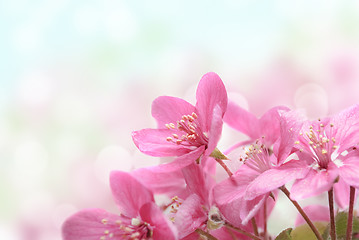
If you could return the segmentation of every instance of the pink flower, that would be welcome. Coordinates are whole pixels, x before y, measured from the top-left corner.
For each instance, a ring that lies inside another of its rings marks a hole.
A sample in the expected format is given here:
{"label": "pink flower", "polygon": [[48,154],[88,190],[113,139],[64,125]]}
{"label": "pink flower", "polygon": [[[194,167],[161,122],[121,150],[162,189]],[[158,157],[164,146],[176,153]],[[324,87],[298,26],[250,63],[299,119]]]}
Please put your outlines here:
{"label": "pink flower", "polygon": [[302,172],[296,170],[297,161],[293,160],[283,163],[290,154],[296,137],[299,130],[299,126],[295,126],[294,120],[297,115],[293,112],[281,112],[280,123],[276,123],[280,126],[280,134],[273,150],[273,154],[271,154],[267,147],[259,140],[248,148],[245,158],[241,159],[244,163],[234,175],[218,184],[213,189],[215,201],[225,218],[232,222],[241,222],[245,224],[256,215],[266,201],[271,192],[291,180],[303,176]]}
{"label": "pink flower", "polygon": [[359,105],[355,105],[330,118],[326,118],[322,120],[314,121],[308,121],[304,123],[298,139],[296,148],[299,149],[298,156],[302,163],[301,169],[306,172],[305,176],[296,180],[293,185],[291,191],[291,198],[297,200],[316,195],[331,189],[338,178],[344,182],[348,186],[359,187],[359,152],[356,148],[359,142]]}
{"label": "pink flower", "polygon": [[227,93],[222,81],[216,73],[208,73],[204,75],[199,83],[196,94],[197,102],[195,106],[180,98],[164,96],[159,97],[152,102],[152,115],[156,120],[158,125],[158,129],[145,129],[133,132],[132,136],[135,144],[141,152],[149,155],[162,157],[167,156],[174,156],[179,157],[166,167],[169,169],[181,168],[190,164],[201,157],[206,160],[216,147],[220,137],[223,123],[222,119],[227,107]]}
{"label": "pink flower", "polygon": [[230,232],[225,225],[224,227],[225,221],[219,210],[213,202],[212,189],[215,183],[213,177],[205,172],[202,167],[197,164],[192,164],[182,169],[184,179],[186,180],[188,193],[190,194],[180,205],[176,212],[174,219],[174,223],[178,230],[180,239],[190,240],[191,239],[195,240],[199,238],[199,234],[194,231],[197,229],[201,229],[204,231],[208,232],[219,239],[228,240],[233,239],[233,235],[235,235],[240,239],[248,239],[250,238],[234,232],[230,233]]}
{"label": "pink flower", "polygon": [[120,215],[109,213],[102,209],[86,209],[79,212],[67,219],[63,225],[62,231],[64,240],[86,240],[127,239],[160,239],[164,240],[171,239],[177,239],[176,231],[172,223],[167,220],[161,211],[154,202],[153,193],[146,188],[129,174],[124,172],[116,171],[111,173],[110,179],[110,183],[113,195],[121,213]]}

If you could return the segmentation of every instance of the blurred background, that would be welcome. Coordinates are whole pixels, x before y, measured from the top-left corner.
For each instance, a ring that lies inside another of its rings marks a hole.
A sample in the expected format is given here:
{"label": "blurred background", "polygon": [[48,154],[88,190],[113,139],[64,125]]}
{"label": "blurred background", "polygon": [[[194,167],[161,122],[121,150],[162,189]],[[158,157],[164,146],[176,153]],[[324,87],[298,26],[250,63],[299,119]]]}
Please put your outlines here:
{"label": "blurred background", "polygon": [[[0,239],[14,240],[61,240],[60,227],[65,218],[80,209],[87,207],[97,207],[109,210],[115,209],[108,185],[108,175],[111,169],[129,170],[143,166],[155,165],[160,161],[137,152],[131,138],[131,131],[155,126],[150,110],[152,100],[160,95],[178,96],[193,102],[197,82],[205,72],[213,71],[219,74],[236,101],[259,116],[272,106],[279,105],[305,109],[310,119],[332,114],[359,101],[359,3],[355,1],[240,1],[233,0],[215,1],[173,1],[51,0],[13,0],[0,2],[0,210]],[[269,225],[273,234],[293,223],[293,219],[278,225],[278,220],[289,216],[287,212],[277,211],[276,224]],[[285,210],[295,212],[290,206]]]}

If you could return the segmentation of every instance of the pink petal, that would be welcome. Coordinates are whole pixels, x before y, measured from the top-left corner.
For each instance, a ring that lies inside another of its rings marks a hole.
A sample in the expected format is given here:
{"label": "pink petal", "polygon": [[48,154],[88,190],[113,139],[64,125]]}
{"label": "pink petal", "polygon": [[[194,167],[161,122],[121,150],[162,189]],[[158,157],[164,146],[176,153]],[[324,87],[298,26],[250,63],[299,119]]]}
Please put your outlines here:
{"label": "pink petal", "polygon": [[329,166],[328,170],[318,171],[311,168],[306,177],[295,181],[291,189],[290,193],[290,197],[294,200],[298,200],[303,199],[309,197],[315,196],[323,192],[331,189],[333,185],[335,180],[338,176],[338,172],[335,166]]}
{"label": "pink petal", "polygon": [[[329,209],[327,206],[317,205],[310,205],[303,208],[304,211],[312,222],[319,221],[329,222],[330,218],[329,213]],[[302,216],[303,215],[298,214],[295,222],[295,226],[298,226],[306,223],[306,222]]]}
{"label": "pink petal", "polygon": [[242,202],[240,209],[240,217],[242,220],[242,224],[245,225],[255,216],[262,207],[268,197],[268,194],[257,197],[251,200],[247,200]]}
{"label": "pink petal", "polygon": [[175,218],[175,224],[177,228],[179,233],[179,237],[182,238],[188,235],[193,232],[198,228],[205,223],[207,219],[207,215],[204,211],[202,207],[202,205],[200,197],[195,194],[192,194],[184,201],[178,210],[178,211]]}
{"label": "pink petal", "polygon": [[167,219],[166,219],[164,215],[157,205],[153,202],[149,202],[149,203],[144,204],[140,210],[140,214],[141,218],[144,222],[149,223],[153,228],[153,239],[164,240],[171,240],[178,239],[177,236],[178,235],[177,230],[173,224]]}
{"label": "pink petal", "polygon": [[259,122],[257,118],[251,113],[249,112],[237,105],[233,102],[229,102],[227,108],[227,110],[224,116],[224,121],[231,127],[245,134],[251,138],[252,139],[257,139],[259,136]]}
{"label": "pink petal", "polygon": [[253,199],[259,196],[270,192],[278,188],[295,179],[302,178],[307,175],[309,169],[305,163],[301,161],[296,160],[292,160],[276,168],[270,169],[262,173],[247,186],[245,198],[248,200]]}
{"label": "pink petal", "polygon": [[129,173],[120,171],[112,171],[110,175],[110,186],[115,200],[121,212],[125,215],[129,217],[138,217],[138,212],[142,206],[146,203],[150,202],[154,202],[153,193],[132,176]]}
{"label": "pink petal", "polygon": [[132,132],[132,137],[135,144],[140,151],[146,154],[153,156],[161,157],[170,156],[179,156],[187,153],[191,151],[191,149],[182,145],[179,145],[175,143],[167,141],[167,137],[171,137],[174,132],[176,131],[167,129],[144,129]]}
{"label": "pink petal", "polygon": [[[212,235],[218,239],[223,240],[231,240],[235,239],[246,240],[251,240],[252,238],[246,236],[235,231],[229,230],[225,227],[223,227],[218,229],[210,231],[211,235]],[[246,230],[248,232],[252,232],[252,229],[246,228],[247,227],[240,225],[242,226],[240,226],[242,230]],[[197,239],[193,239],[195,240],[199,240],[198,237]],[[233,223],[232,225],[234,225]]]}
{"label": "pink petal", "polygon": [[156,170],[157,166],[142,168],[132,171],[131,174],[133,176],[154,193],[164,194],[168,194],[170,196],[178,195],[179,192],[183,191],[185,187],[185,183],[181,169],[173,171],[160,172]]}
{"label": "pink petal", "polygon": [[[100,209],[85,209],[75,214],[69,218],[65,221],[62,227],[62,236],[64,240],[97,240],[104,236],[108,236],[111,232],[115,232],[119,226],[119,225],[115,222],[119,220],[123,221],[124,219],[117,215],[109,213],[104,210]],[[105,230],[109,232],[108,234],[105,234]],[[118,237],[113,239],[119,239]]]}
{"label": "pink petal", "polygon": [[338,182],[334,184],[334,197],[335,201],[341,210],[342,209],[346,209],[349,205],[350,187],[346,182],[344,182],[342,178],[341,179],[340,177]]}
{"label": "pink petal", "polygon": [[196,164],[197,163],[192,163],[192,164],[182,169],[183,175],[185,179],[187,184],[187,188],[189,189],[191,193],[193,193],[197,195],[201,198],[201,202],[204,203],[208,203],[209,193],[209,191],[210,187],[209,187],[205,178],[204,173],[200,165]]}
{"label": "pink petal", "polygon": [[203,131],[207,132],[210,130],[213,112],[214,107],[218,104],[221,109],[223,114],[225,113],[227,106],[227,93],[224,85],[221,79],[216,73],[211,72],[204,75],[201,79],[198,85],[196,93],[196,98],[197,100],[196,107],[200,121],[202,122],[202,127],[204,127]]}
{"label": "pink petal", "polygon": [[153,101],[152,106],[152,116],[156,119],[159,128],[166,128],[165,124],[173,123],[176,125],[177,121],[181,120],[183,115],[190,115],[195,111],[195,107],[191,104],[181,98],[165,96],[160,96]]}
{"label": "pink petal", "polygon": [[226,220],[227,221],[233,225],[235,226],[239,226],[242,222],[242,220],[239,213],[240,213],[241,209],[244,206],[245,202],[245,201],[242,196],[237,198],[233,199],[232,200],[227,202],[223,202],[222,204],[218,204],[217,202],[217,206],[220,211]]}
{"label": "pink petal", "polygon": [[357,151],[352,151],[352,152],[346,155],[343,160],[343,165],[339,167],[339,174],[341,179],[346,182],[349,186],[353,186],[357,188],[359,188],[359,152]]}
{"label": "pink petal", "polygon": [[293,149],[294,143],[298,140],[299,132],[302,126],[302,122],[303,117],[296,111],[291,111],[287,112],[282,112],[280,119],[280,137],[279,141],[275,144],[273,149],[274,153],[277,157],[277,163],[279,164],[284,162]]}
{"label": "pink petal", "polygon": [[265,137],[263,141],[264,141],[267,146],[269,146],[273,144],[278,138],[280,134],[280,116],[279,111],[282,113],[289,111],[289,108],[282,106],[278,106],[272,108],[265,113],[259,120],[259,124],[258,125],[260,129],[259,131],[261,136],[256,137],[259,138],[264,136]]}
{"label": "pink petal", "polygon": [[211,123],[207,148],[204,154],[204,158],[207,158],[213,151],[217,146],[219,140],[221,136],[223,123],[222,116],[223,116],[222,109],[218,106],[220,105],[216,105],[213,110],[212,120]]}
{"label": "pink petal", "polygon": [[252,181],[258,176],[258,172],[255,171],[248,167],[244,163],[240,168],[233,176],[224,180],[216,185],[213,189],[214,200],[218,206],[226,204],[236,199],[243,198],[245,194],[245,191],[248,185]]}
{"label": "pink petal", "polygon": [[330,122],[334,125],[333,129],[335,138],[337,143],[340,143],[338,151],[341,152],[351,147],[356,145],[359,141],[359,133],[358,135],[359,127],[359,104],[349,107],[333,117]]}
{"label": "pink petal", "polygon": [[160,173],[166,172],[170,172],[179,170],[193,163],[198,159],[200,158],[203,153],[205,149],[205,146],[201,146],[196,149],[186,154],[176,158],[175,160],[169,163],[163,164],[161,164],[157,166],[152,168],[152,171]]}
{"label": "pink petal", "polygon": [[194,232],[182,238],[179,239],[181,240],[200,240],[200,235],[198,233]]}

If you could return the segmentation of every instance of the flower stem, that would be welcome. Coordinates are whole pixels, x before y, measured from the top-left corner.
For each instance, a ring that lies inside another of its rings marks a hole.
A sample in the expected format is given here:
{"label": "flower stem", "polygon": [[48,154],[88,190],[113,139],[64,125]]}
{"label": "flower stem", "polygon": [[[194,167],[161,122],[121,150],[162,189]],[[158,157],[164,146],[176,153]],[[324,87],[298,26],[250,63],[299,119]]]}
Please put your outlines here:
{"label": "flower stem", "polygon": [[256,236],[260,236],[259,235],[257,224],[254,216],[251,220],[252,225],[254,233]]}
{"label": "flower stem", "polygon": [[225,226],[234,230],[244,235],[253,239],[254,240],[261,240],[260,238],[246,231],[234,226],[227,222],[226,221]]}
{"label": "flower stem", "polygon": [[227,173],[229,176],[230,178],[233,174],[229,168],[227,166],[221,159],[215,158],[215,159],[222,167]]}
{"label": "flower stem", "polygon": [[346,240],[350,240],[352,239],[352,235],[353,217],[353,210],[354,204],[355,192],[355,188],[351,186],[350,187],[350,200],[349,205],[348,220],[347,225]]}
{"label": "flower stem", "polygon": [[336,240],[336,235],[335,218],[334,211],[333,194],[333,188],[331,188],[328,192],[329,209],[330,211],[330,232],[331,238],[332,240]]}
{"label": "flower stem", "polygon": [[206,237],[206,239],[211,240],[218,240],[218,239],[209,233],[204,231],[205,230],[200,229],[196,229],[195,232],[196,232],[202,236]]}
{"label": "flower stem", "polygon": [[296,207],[298,211],[302,216],[312,230],[318,240],[323,240],[323,239],[316,227],[314,225],[308,217],[304,211],[300,206],[297,201],[293,200],[290,198],[290,194],[288,190],[287,190],[285,186],[283,186],[279,188],[288,198],[293,204]]}
{"label": "flower stem", "polygon": [[264,240],[267,240],[267,198],[266,201],[265,200],[263,210],[264,226]]}

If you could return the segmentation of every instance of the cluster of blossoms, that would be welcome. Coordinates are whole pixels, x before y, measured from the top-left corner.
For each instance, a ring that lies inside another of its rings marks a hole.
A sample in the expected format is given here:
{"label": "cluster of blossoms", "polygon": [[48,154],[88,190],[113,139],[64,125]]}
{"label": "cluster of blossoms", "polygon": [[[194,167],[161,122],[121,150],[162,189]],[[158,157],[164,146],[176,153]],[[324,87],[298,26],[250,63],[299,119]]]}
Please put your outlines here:
{"label": "cluster of blossoms", "polygon": [[[306,119],[301,112],[280,106],[270,109],[259,119],[233,102],[228,100],[225,85],[216,73],[207,73],[201,79],[197,89],[195,106],[180,98],[163,96],[154,100],[152,106],[152,116],[157,120],[158,128],[134,131],[132,135],[134,143],[141,152],[156,157],[166,157],[171,160],[166,163],[146,168],[137,169],[131,172],[113,171],[110,177],[110,187],[121,214],[113,214],[101,209],[85,209],[68,218],[63,225],[63,240],[149,239],[160,240],[183,239],[245,239],[356,239],[356,235],[359,231],[359,223],[354,213],[355,189],[359,187],[359,152],[357,148],[359,141],[359,105],[353,106],[332,117],[327,117],[313,121]],[[285,230],[274,237],[267,232],[267,219],[276,203],[276,199],[280,191],[285,194],[301,214],[296,223],[300,227]],[[235,144],[227,150],[222,152],[216,147],[221,135],[223,123],[248,136],[247,140]],[[318,195],[328,191],[329,207],[315,206],[300,207],[298,200]],[[223,181],[216,180],[216,167],[222,167],[228,175]],[[165,204],[155,204],[154,193],[166,196],[168,200]],[[227,156],[235,149],[243,150],[242,157],[232,160]],[[236,161],[240,162],[234,172],[227,164]],[[344,225],[337,221],[345,216]],[[292,182],[290,192],[285,185]],[[334,201],[338,209],[334,212]]]}

